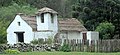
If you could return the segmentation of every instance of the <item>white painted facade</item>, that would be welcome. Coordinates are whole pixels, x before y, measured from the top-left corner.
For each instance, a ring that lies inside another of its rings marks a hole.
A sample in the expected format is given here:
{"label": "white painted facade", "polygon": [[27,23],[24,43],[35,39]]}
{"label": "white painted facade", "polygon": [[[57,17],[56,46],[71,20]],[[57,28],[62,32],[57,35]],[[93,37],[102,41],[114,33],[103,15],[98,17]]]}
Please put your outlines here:
{"label": "white painted facade", "polygon": [[91,31],[79,32],[75,31],[77,32],[73,31],[68,31],[70,32],[61,32],[60,37],[62,39],[83,39],[83,33],[86,33],[87,39],[88,40],[99,40],[99,32]]}
{"label": "white painted facade", "polygon": [[61,45],[63,45],[65,39],[73,40],[74,39],[82,39],[81,32],[76,31],[72,31],[64,32],[65,31],[61,32],[60,36],[60,40],[61,38],[62,40],[61,44],[62,43]]}
{"label": "white painted facade", "polygon": [[[24,42],[26,43],[30,43],[31,40],[33,40],[33,35],[34,37],[32,29],[19,15],[17,15],[13,21],[9,26],[7,30],[7,38],[8,44],[13,44],[18,43],[18,37],[16,33],[13,32],[24,32],[24,35],[23,33],[24,37]],[[19,27],[18,22],[20,22],[20,26]]]}
{"label": "white painted facade", "polygon": [[94,31],[88,31],[87,34],[87,39],[90,40],[99,40],[99,33]]}
{"label": "white painted facade", "polygon": [[[9,26],[7,30],[7,38],[8,44],[15,44],[19,42],[18,39],[18,34],[15,33],[24,32],[23,34],[24,42],[25,43],[30,43],[30,41],[32,41],[34,39],[42,38],[44,39],[49,37],[53,37],[53,39],[58,32],[58,25],[57,14],[53,14],[52,18],[51,15],[51,13],[47,12],[46,12],[42,14],[44,14],[44,21],[42,24],[41,19],[42,21],[41,16],[42,15],[37,15],[36,14],[35,19],[37,22],[37,30],[35,31],[33,31],[33,28],[25,21],[24,21],[20,15],[16,15],[15,19],[13,21]],[[61,31],[60,34],[59,38],[62,39],[62,43],[64,39],[83,39],[83,35],[81,35],[85,32],[75,31]],[[87,39],[92,40],[98,40],[99,38],[99,33],[97,32],[90,32],[92,31],[88,32],[90,31],[86,32],[87,34]],[[51,21],[52,19],[53,21],[53,22]]]}
{"label": "white painted facade", "polygon": [[[21,15],[16,15],[15,19],[13,21],[10,25],[7,30],[7,38],[8,44],[14,44],[18,43],[18,37],[16,33],[14,32],[24,32],[23,36],[24,34],[24,43],[30,43],[30,41],[32,41],[34,39],[43,38],[44,39],[49,37],[53,37],[54,39],[54,37],[58,32],[58,25],[57,18],[57,14],[54,14],[53,17],[53,22],[52,24],[51,19],[52,19],[50,13],[44,13],[44,23],[41,23],[41,16],[39,15],[36,16],[37,24],[37,31],[32,31],[31,25],[30,27],[28,24],[19,16]],[[20,27],[18,23],[18,22],[20,22]]]}
{"label": "white painted facade", "polygon": [[36,16],[37,20],[37,28],[38,32],[40,30],[51,30],[55,32],[59,31],[58,30],[58,25],[57,18],[57,14],[54,14],[53,17],[53,22],[52,24],[51,19],[52,19],[50,13],[45,13],[44,16],[44,23],[41,22],[41,16],[40,15]]}
{"label": "white painted facade", "polygon": [[[44,39],[50,37],[54,37],[58,32],[58,27],[57,14],[54,14],[53,17],[54,18],[51,18],[51,14],[49,13],[45,13],[44,16],[44,23],[41,22],[41,16],[39,15],[40,16],[36,16],[37,22],[37,30],[38,32],[35,32],[35,37],[38,38],[43,38]],[[52,19],[53,19],[53,24],[51,20]],[[39,32],[39,31],[40,31],[41,32]],[[44,31],[45,31],[45,32],[44,33]],[[47,31],[47,32],[46,33],[46,31]]]}
{"label": "white painted facade", "polygon": [[61,32],[60,37],[62,39],[82,39],[82,37],[80,33],[81,32],[73,31],[69,31],[67,32]]}
{"label": "white painted facade", "polygon": [[76,39],[83,40],[83,33],[86,33],[86,37],[87,39],[85,40],[89,40],[89,42],[92,40],[99,40],[99,32],[91,31],[84,31],[86,32],[82,31],[84,32],[74,31],[71,31],[67,32],[61,32],[60,37],[62,40],[62,45],[65,39],[73,40],[71,39]]}

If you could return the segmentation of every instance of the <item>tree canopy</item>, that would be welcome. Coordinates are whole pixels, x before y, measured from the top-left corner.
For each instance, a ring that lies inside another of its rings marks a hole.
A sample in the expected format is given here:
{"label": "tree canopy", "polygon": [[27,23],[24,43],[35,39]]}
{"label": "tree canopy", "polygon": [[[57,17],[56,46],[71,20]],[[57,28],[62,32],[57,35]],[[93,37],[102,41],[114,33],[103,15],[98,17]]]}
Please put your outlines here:
{"label": "tree canopy", "polygon": [[103,39],[112,39],[112,36],[114,32],[115,28],[115,27],[112,23],[104,22],[102,23],[100,23],[98,27],[97,25],[96,31],[98,31],[100,35],[100,38]]}
{"label": "tree canopy", "polygon": [[115,26],[115,30],[113,34],[114,34],[113,37],[116,36],[119,38],[120,38],[120,27],[119,29],[120,25],[119,26],[120,22],[120,0],[78,0],[78,2],[72,6],[73,12],[72,16],[78,19],[82,19],[84,22],[85,27],[89,30],[91,31],[92,29],[94,31],[99,24],[106,21],[113,24]]}

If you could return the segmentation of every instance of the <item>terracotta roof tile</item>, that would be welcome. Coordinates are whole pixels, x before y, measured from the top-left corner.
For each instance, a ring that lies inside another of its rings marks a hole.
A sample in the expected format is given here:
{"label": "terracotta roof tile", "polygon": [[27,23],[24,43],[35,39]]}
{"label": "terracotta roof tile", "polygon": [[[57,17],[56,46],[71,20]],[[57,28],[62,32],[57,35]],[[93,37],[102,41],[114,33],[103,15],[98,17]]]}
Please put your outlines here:
{"label": "terracotta roof tile", "polygon": [[[87,31],[87,30],[77,19],[73,18],[70,19],[58,20],[59,30],[62,31]],[[24,15],[21,16],[24,21],[26,21],[26,23],[32,27],[34,31],[37,31],[37,24],[35,16],[22,16]]]}
{"label": "terracotta roof tile", "polygon": [[87,31],[87,30],[77,19],[73,18],[69,19],[60,20],[58,21],[59,25],[58,23],[59,27],[59,30],[62,31]]}
{"label": "terracotta roof tile", "polygon": [[[59,30],[62,31],[87,31],[87,30],[77,19],[73,18],[70,19],[66,18],[68,19],[58,20]],[[25,22],[26,20],[26,23],[32,27],[33,31],[37,31],[37,24],[36,17],[34,16],[27,16],[22,13],[17,14],[20,15]],[[57,12],[49,8],[45,7],[43,8],[39,10],[38,10],[37,14],[46,13],[47,12],[55,14],[57,14]]]}
{"label": "terracotta roof tile", "polygon": [[24,15],[21,16],[24,21],[27,21],[25,22],[33,28],[33,31],[37,31],[37,24],[35,16],[22,16]]}
{"label": "terracotta roof tile", "polygon": [[49,12],[47,13],[59,14],[57,12],[52,9],[48,8],[49,7],[45,7],[43,8],[39,10],[37,10],[39,11],[35,13],[38,14],[46,13]]}

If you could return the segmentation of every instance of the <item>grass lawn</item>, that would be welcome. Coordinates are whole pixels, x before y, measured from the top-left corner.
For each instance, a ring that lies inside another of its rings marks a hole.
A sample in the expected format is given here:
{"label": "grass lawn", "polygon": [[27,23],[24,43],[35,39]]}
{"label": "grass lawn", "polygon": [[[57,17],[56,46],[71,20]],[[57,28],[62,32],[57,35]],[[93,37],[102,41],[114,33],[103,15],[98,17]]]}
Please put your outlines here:
{"label": "grass lawn", "polygon": [[120,55],[120,52],[114,53],[96,53],[84,52],[23,52],[19,54],[0,54],[1,55]]}

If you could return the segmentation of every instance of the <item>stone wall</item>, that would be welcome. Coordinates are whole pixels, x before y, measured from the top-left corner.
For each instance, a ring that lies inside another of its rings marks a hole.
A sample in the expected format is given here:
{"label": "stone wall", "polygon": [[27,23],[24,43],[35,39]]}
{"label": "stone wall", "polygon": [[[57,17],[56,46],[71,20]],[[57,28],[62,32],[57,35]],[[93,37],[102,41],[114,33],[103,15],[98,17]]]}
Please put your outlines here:
{"label": "stone wall", "polygon": [[36,51],[42,51],[40,52],[45,51],[55,51],[59,50],[60,46],[60,44],[46,44],[36,45],[23,43],[19,43],[12,45],[6,44],[0,45],[0,53],[4,52],[4,50],[9,49],[17,49],[21,52],[25,52]]}

